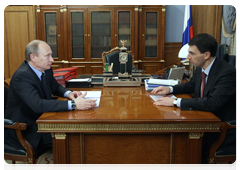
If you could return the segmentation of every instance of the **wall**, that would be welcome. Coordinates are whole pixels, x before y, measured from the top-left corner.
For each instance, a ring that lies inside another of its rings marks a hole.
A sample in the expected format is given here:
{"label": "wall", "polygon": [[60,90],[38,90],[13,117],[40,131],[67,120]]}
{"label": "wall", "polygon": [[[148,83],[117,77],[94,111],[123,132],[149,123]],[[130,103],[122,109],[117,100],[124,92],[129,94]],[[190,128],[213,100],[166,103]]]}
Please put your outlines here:
{"label": "wall", "polygon": [[165,42],[182,42],[183,25],[184,17],[185,5],[167,5],[166,7],[166,11],[165,28]]}

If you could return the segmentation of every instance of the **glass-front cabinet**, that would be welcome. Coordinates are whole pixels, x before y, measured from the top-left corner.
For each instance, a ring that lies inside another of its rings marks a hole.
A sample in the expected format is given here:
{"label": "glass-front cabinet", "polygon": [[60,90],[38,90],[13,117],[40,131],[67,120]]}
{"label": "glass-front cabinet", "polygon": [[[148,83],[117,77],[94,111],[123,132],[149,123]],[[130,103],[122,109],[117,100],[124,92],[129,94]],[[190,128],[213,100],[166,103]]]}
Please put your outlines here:
{"label": "glass-front cabinet", "polygon": [[158,42],[157,44],[158,34],[158,12],[146,12],[145,15],[146,19],[145,26],[145,58],[157,58],[157,50]]}
{"label": "glass-front cabinet", "polygon": [[124,6],[106,5],[97,6],[93,5],[88,6],[74,5],[65,6],[67,5],[42,5],[40,6],[36,6],[36,26],[37,38],[46,41],[50,46],[53,52],[54,63],[52,65],[53,69],[64,67],[79,67],[78,74],[102,74],[102,52],[111,50],[111,49],[122,46],[120,40],[127,40],[126,46],[128,51],[132,51],[134,54],[134,64],[138,69],[147,70],[145,73],[152,73],[163,68],[164,64],[164,49],[165,15],[165,7],[160,5],[156,6],[122,5]]}
{"label": "glass-front cabinet", "polygon": [[102,56],[101,56],[104,51],[108,51],[110,50],[112,46],[111,41],[112,43],[112,24],[111,17],[112,19],[111,11],[90,11],[90,18],[91,38],[91,55],[90,53],[91,59],[101,59]]}
{"label": "glass-front cabinet", "polygon": [[48,43],[52,50],[52,57],[54,58],[58,58],[58,40],[57,35],[58,37],[57,24],[57,13],[55,12],[46,12],[44,13],[45,23],[45,39],[47,43]]}
{"label": "glass-front cabinet", "polygon": [[146,71],[146,73],[154,73],[163,68],[164,68],[164,54],[165,34],[164,36],[165,30],[165,8],[159,7],[153,7],[151,8],[147,7],[143,7],[142,9],[141,7],[140,22],[140,38],[139,36],[140,42],[140,46],[139,44],[140,50],[140,56],[141,54],[140,60],[142,69]]}
{"label": "glass-front cabinet", "polygon": [[121,47],[122,45],[120,41],[121,40],[127,40],[126,45],[125,43],[125,47],[127,47],[127,50],[131,50],[131,25],[132,27],[131,18],[131,11],[118,11],[118,46]]}
{"label": "glass-front cabinet", "polygon": [[72,59],[83,59],[85,58],[85,54],[84,45],[85,47],[84,40],[84,12],[82,11],[72,11],[71,13],[70,11],[71,22],[70,27],[71,25],[71,47],[70,51],[71,51],[70,55]]}

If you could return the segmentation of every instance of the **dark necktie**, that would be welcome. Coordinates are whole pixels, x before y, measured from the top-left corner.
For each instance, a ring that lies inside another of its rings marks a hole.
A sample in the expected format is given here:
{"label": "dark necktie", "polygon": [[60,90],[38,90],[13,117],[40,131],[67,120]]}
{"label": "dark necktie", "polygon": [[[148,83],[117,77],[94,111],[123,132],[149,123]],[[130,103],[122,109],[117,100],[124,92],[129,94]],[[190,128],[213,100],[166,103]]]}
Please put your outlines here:
{"label": "dark necktie", "polygon": [[44,90],[44,94],[45,92],[46,99],[50,99],[50,93],[48,91],[46,80],[45,75],[43,72],[41,76],[41,80]]}
{"label": "dark necktie", "polygon": [[202,74],[202,84],[201,93],[201,97],[203,97],[205,87],[205,83],[206,75],[203,71]]}

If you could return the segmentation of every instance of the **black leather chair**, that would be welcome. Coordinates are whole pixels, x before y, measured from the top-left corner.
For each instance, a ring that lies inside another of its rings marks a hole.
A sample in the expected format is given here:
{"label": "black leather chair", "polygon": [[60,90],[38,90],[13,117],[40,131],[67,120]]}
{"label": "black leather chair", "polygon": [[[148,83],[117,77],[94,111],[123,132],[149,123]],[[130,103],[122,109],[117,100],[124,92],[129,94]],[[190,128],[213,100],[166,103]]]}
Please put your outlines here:
{"label": "black leather chair", "polygon": [[[37,151],[35,151],[31,144],[27,141],[24,135],[24,130],[28,129],[27,128],[27,124],[25,123],[23,123],[15,122],[9,119],[4,119],[4,129],[8,128],[16,131],[17,137],[24,149],[17,149],[10,145],[5,142],[4,143],[4,159],[7,160],[12,160],[12,164],[15,164],[16,161],[25,162],[31,164],[33,164],[37,158],[48,150],[50,148],[44,148],[40,149]],[[4,113],[7,100],[8,90],[8,89],[5,85],[4,88]],[[4,139],[5,141],[5,136]]]}
{"label": "black leather chair", "polygon": [[[118,47],[116,47],[110,50],[111,51],[103,52],[102,55],[103,63],[108,63],[109,65],[110,66],[112,62],[113,64],[113,74],[116,74],[120,72],[120,65],[119,58],[120,48]],[[129,51],[126,51],[127,54],[128,52],[128,62],[126,64],[127,69],[126,69],[129,74],[133,73],[132,72],[133,63],[134,59],[134,55],[133,52]],[[121,73],[123,73],[122,71]]]}
{"label": "black leather chair", "polygon": [[234,121],[224,122],[222,122],[220,126],[220,132],[218,137],[214,143],[211,146],[208,153],[208,163],[212,164],[215,163],[234,163],[236,159],[236,120],[232,120]]}

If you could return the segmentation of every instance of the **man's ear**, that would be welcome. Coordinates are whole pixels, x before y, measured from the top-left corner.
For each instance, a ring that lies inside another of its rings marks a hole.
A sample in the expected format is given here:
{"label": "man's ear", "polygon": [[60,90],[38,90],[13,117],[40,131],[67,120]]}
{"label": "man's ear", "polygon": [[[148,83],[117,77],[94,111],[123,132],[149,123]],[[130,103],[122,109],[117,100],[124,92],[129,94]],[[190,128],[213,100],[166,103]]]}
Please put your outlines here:
{"label": "man's ear", "polygon": [[206,60],[210,58],[211,57],[211,53],[208,51],[204,53],[204,59],[206,59]]}
{"label": "man's ear", "polygon": [[36,60],[36,56],[34,54],[30,54],[30,57],[31,61],[35,62]]}

